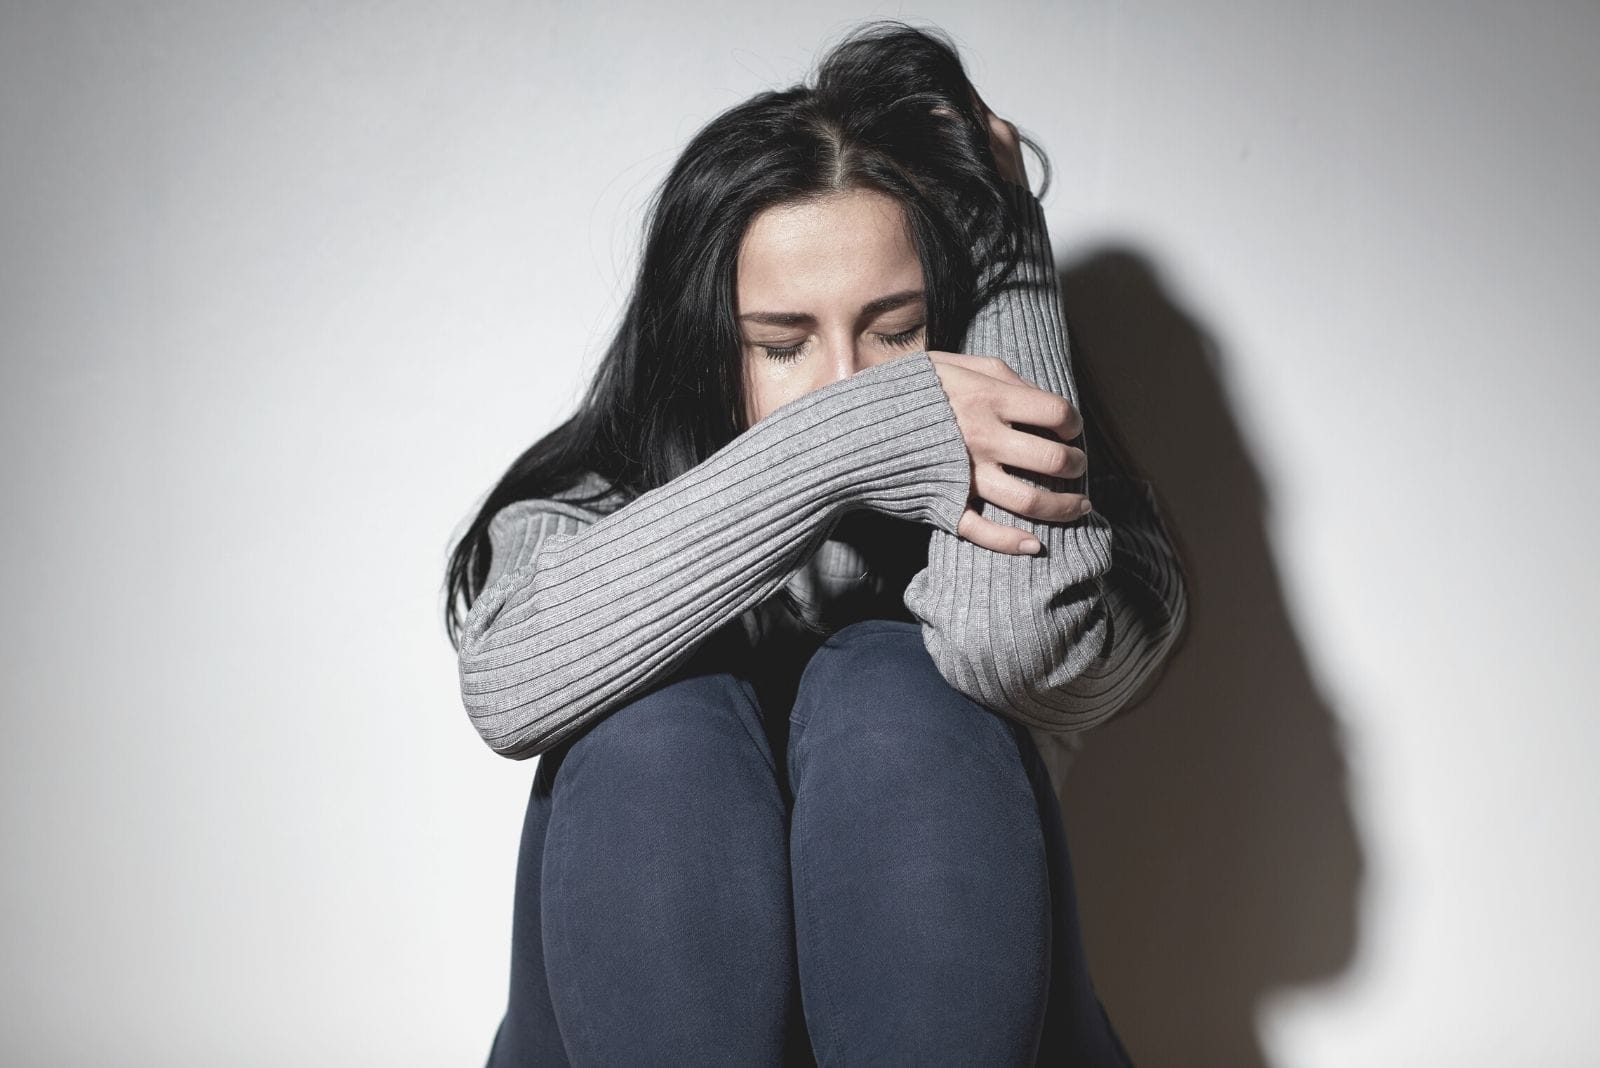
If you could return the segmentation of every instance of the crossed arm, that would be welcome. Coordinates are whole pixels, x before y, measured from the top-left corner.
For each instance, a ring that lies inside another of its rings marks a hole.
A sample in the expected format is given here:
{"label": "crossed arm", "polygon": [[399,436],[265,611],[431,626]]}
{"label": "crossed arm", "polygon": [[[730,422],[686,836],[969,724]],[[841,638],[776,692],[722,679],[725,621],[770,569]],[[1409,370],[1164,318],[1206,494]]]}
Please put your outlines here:
{"label": "crossed arm", "polygon": [[[1053,490],[1086,491],[1095,508],[1079,519],[1057,523],[1021,516],[984,500],[975,505],[984,517],[1028,530],[1045,546],[1039,556],[993,552],[938,528],[930,534],[928,566],[909,582],[904,603],[921,622],[925,645],[946,679],[973,700],[1046,733],[1066,734],[1090,730],[1149,691],[1186,621],[1187,599],[1180,560],[1163,524],[1152,486],[1120,468],[1112,451],[1096,448],[1094,427],[1087,426],[1082,444],[1088,457],[1087,484],[1018,470],[1015,476]],[[1024,255],[1012,280],[976,312],[963,343],[963,352],[1001,357],[1022,379],[1082,406],[1072,369],[1059,286],[1042,205],[1026,186],[1007,185],[1024,227]]]}

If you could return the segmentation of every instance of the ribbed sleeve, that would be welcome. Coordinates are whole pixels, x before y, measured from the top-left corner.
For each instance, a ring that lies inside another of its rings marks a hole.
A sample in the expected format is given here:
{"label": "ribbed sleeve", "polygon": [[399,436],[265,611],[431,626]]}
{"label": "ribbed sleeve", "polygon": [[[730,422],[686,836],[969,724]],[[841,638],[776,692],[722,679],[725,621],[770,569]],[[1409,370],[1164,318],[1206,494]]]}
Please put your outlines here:
{"label": "ribbed sleeve", "polygon": [[[1013,469],[1022,480],[1059,491],[1087,492],[1096,509],[1070,522],[1046,522],[1020,516],[985,500],[977,504],[985,518],[1029,530],[1045,547],[1039,556],[997,553],[936,528],[930,536],[927,567],[913,576],[906,589],[905,605],[920,621],[925,645],[945,679],[973,700],[1045,734],[1075,734],[1098,725],[1129,703],[1155,675],[1184,622],[1185,600],[1177,556],[1160,523],[1149,484],[1135,484],[1114,470],[1097,478],[1093,451],[1088,449],[1088,475],[1070,480]],[[1024,256],[1008,285],[976,312],[962,347],[967,354],[999,356],[1025,380],[1079,404],[1055,267],[1042,205],[1026,186],[1007,186],[1023,222]]]}
{"label": "ribbed sleeve", "polygon": [[1188,592],[1179,557],[1166,529],[1152,484],[1145,480],[1114,474],[1090,477],[1090,496],[1111,520],[1114,529],[1113,564],[1105,589],[1111,633],[1105,655],[1094,659],[1069,687],[1070,694],[1085,705],[1126,710],[1149,693],[1187,624]]}
{"label": "ribbed sleeve", "polygon": [[862,506],[953,532],[970,495],[971,458],[929,355],[919,351],[827,384],[780,407],[692,470],[604,515],[558,500],[523,501],[500,510],[490,523],[491,572],[461,628],[458,655],[462,702],[481,736],[497,753],[518,760],[547,751],[668,675],[720,626],[772,595],[816,549],[845,511]]}

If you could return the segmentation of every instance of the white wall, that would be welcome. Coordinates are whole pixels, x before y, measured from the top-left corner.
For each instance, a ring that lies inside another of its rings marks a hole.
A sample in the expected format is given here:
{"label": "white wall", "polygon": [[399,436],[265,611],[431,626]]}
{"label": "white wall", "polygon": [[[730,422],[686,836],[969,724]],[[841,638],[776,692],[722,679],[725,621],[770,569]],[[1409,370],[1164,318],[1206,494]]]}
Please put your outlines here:
{"label": "white wall", "polygon": [[0,484],[7,499],[4,642],[4,1059],[13,1064],[480,1064],[504,1003],[516,842],[533,765],[495,758],[466,723],[439,615],[443,559],[458,525],[509,460],[564,413],[605,339],[625,287],[642,201],[690,133],[722,107],[800,78],[812,53],[868,13],[932,20],[958,36],[987,102],[1042,140],[1058,168],[1049,211],[1080,359],[1104,369],[1195,566],[1194,630],[1155,699],[1091,739],[1065,791],[1084,915],[1101,993],[1141,1065],[1580,1065],[1600,1060],[1592,1000],[1600,979],[1596,690],[1593,444],[1600,189],[1600,9],[1594,5],[1167,3],[862,8],[842,3],[588,9],[504,3],[371,5],[7,4],[0,16]]}

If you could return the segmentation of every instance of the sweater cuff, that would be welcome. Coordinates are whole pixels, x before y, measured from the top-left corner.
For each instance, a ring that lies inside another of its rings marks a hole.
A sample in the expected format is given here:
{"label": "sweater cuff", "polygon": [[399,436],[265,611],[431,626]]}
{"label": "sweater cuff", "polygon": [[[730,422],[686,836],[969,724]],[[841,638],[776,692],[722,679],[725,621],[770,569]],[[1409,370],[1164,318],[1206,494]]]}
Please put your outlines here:
{"label": "sweater cuff", "polygon": [[[853,503],[900,518],[928,523],[954,535],[972,491],[972,460],[954,411],[932,358],[924,349],[889,362],[905,371],[896,405],[902,414],[920,412],[926,416],[914,433],[904,435],[899,448],[887,450],[897,458],[857,485]],[[864,427],[859,432],[865,436],[862,448],[877,449],[884,443],[879,427]]]}

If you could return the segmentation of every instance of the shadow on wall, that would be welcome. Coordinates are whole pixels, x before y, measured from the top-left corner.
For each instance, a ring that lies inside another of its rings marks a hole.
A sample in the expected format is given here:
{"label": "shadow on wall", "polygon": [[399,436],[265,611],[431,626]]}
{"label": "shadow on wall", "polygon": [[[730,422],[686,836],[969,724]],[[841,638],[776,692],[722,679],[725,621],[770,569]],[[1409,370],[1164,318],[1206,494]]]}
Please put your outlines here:
{"label": "shadow on wall", "polygon": [[1087,948],[1098,992],[1140,1068],[1250,1068],[1267,1065],[1255,1028],[1262,997],[1284,987],[1333,979],[1352,961],[1359,934],[1357,908],[1364,858],[1349,809],[1340,723],[1315,688],[1284,604],[1264,525],[1269,501],[1227,406],[1220,353],[1197,322],[1168,298],[1150,262],[1128,249],[1106,248],[1061,273],[1074,362],[1091,375],[1139,474],[1152,480],[1189,572],[1190,627],[1151,697],[1089,735],[1061,789]]}

